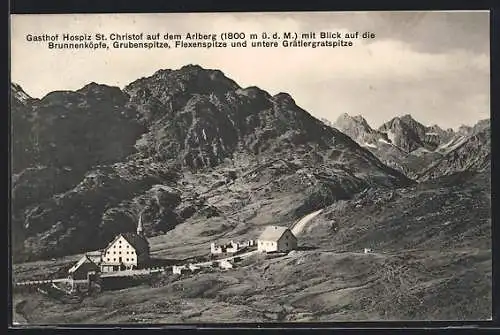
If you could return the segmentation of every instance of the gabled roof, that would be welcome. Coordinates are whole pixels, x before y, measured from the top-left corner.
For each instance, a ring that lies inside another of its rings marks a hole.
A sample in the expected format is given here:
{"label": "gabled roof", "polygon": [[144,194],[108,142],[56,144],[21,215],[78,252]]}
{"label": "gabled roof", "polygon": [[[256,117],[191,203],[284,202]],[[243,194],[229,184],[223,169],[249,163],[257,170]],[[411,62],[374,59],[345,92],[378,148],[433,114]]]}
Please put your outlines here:
{"label": "gabled roof", "polygon": [[102,256],[102,252],[101,250],[97,250],[95,251],[90,251],[85,254],[88,256]]}
{"label": "gabled roof", "polygon": [[68,270],[68,273],[72,273],[74,272],[84,264],[86,263],[90,263],[96,266],[97,268],[97,266],[93,261],[89,259],[89,257],[85,255],[72,267]]}
{"label": "gabled roof", "polygon": [[107,249],[117,241],[120,237],[124,237],[124,238],[135,250],[137,254],[149,253],[149,244],[146,238],[142,236],[137,234],[137,233],[128,232],[126,233],[122,233],[116,236],[114,240],[108,244],[108,245],[105,250]]}
{"label": "gabled roof", "polygon": [[140,254],[144,252],[149,252],[149,244],[146,238],[142,236],[135,233],[124,233],[120,235],[122,235],[134,248],[138,254]]}
{"label": "gabled roof", "polygon": [[267,226],[261,234],[259,238],[259,240],[273,241],[278,241],[283,235],[287,230],[293,235],[289,229],[289,228],[281,226]]}

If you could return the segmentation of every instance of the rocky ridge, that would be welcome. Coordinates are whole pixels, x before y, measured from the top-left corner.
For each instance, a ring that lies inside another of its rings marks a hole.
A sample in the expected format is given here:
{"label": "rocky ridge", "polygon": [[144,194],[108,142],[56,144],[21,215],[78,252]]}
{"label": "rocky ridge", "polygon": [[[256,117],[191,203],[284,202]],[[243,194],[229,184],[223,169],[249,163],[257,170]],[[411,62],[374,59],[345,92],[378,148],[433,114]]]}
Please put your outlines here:
{"label": "rocky ridge", "polygon": [[[453,152],[462,146],[465,142],[472,141],[475,135],[489,129],[489,120],[480,120],[475,126],[461,126],[456,132],[452,129],[443,129],[437,125],[425,126],[408,115],[394,118],[377,129],[372,129],[362,116],[351,116],[343,113],[332,125],[345,133],[370,151],[386,164],[402,172],[413,179],[424,178],[425,171],[438,162],[443,166],[454,156]],[[461,164],[440,169],[442,174],[436,172],[432,177],[436,177],[464,170],[457,167]],[[475,155],[477,150],[466,153],[467,146],[462,148],[461,160],[477,161]],[[489,151],[490,146],[483,135],[481,144],[485,151]],[[463,162],[462,166],[473,169],[477,164]]]}
{"label": "rocky ridge", "polygon": [[[14,254],[18,260],[53,257],[103,247],[115,233],[133,230],[140,211],[145,211],[144,224],[148,236],[163,234],[179,224],[184,224],[201,217],[214,220],[232,214],[235,207],[249,213],[251,204],[260,203],[266,211],[276,207],[281,198],[290,200],[280,204],[281,214],[272,218],[272,222],[292,220],[313,209],[351,196],[368,187],[398,187],[413,183],[406,176],[384,164],[372,154],[340,131],[325,125],[298,106],[290,95],[282,93],[273,96],[256,87],[242,88],[218,70],[208,70],[195,65],[189,65],[177,70],[161,70],[146,78],[142,78],[128,85],[124,89],[91,83],[79,90],[53,92],[38,100],[24,99],[17,85],[12,87],[12,110],[15,145],[13,153],[13,212]],[[262,219],[255,224],[272,223]]]}

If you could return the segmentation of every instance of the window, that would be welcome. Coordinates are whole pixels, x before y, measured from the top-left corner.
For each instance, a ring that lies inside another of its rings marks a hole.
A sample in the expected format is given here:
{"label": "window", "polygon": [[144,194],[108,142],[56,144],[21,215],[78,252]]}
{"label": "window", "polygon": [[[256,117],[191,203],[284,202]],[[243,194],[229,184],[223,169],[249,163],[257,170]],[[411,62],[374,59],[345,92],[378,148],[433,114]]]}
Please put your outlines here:
{"label": "window", "polygon": [[115,250],[114,252],[113,250],[113,254],[116,254]]}
{"label": "window", "polygon": [[121,255],[121,251],[119,251],[119,255]]}
{"label": "window", "polygon": [[116,258],[113,258],[113,261],[116,261]]}
{"label": "window", "polygon": [[126,258],[126,261],[129,261],[129,258]]}

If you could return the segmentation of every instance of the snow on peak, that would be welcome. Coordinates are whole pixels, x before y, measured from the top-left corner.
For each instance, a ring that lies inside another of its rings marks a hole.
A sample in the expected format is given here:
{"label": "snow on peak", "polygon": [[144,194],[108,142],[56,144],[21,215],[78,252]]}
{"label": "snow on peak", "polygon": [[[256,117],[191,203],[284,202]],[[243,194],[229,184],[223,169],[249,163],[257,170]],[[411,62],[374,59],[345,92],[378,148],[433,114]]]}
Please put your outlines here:
{"label": "snow on peak", "polygon": [[396,134],[392,131],[388,131],[390,132],[387,132],[387,136],[391,143],[395,143]]}

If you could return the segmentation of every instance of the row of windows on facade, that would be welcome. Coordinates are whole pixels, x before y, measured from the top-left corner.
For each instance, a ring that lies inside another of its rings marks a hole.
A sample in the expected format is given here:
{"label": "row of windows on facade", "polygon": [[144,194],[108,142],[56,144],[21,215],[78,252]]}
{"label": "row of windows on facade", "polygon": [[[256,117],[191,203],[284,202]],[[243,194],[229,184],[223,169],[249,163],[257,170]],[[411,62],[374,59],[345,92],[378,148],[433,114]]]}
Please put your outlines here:
{"label": "row of windows on facade", "polygon": [[[111,251],[109,251],[105,254],[110,255],[111,253]],[[121,251],[118,251],[119,256],[120,255],[122,254]],[[130,251],[130,254],[134,254],[134,251]],[[113,254],[116,254],[115,250],[114,252],[113,250]],[[127,251],[126,254],[129,254],[129,251]]]}
{"label": "row of windows on facade", "polygon": [[[136,260],[132,258],[128,259],[130,258],[126,258],[126,261],[134,261]],[[111,260],[111,258],[106,258],[106,261],[111,261]],[[116,258],[113,258],[112,260],[115,261],[116,261]]]}

